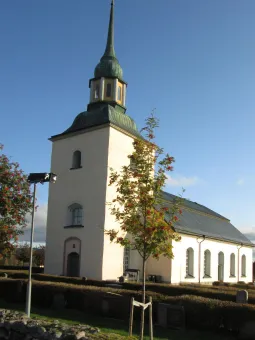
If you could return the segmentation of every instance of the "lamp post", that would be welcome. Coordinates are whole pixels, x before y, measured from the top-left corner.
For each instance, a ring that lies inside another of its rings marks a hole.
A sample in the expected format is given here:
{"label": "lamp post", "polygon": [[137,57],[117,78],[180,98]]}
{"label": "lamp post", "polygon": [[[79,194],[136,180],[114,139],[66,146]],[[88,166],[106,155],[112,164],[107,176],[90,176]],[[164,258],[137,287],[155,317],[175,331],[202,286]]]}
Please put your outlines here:
{"label": "lamp post", "polygon": [[42,184],[46,182],[50,182],[55,183],[57,179],[57,175],[53,173],[30,173],[28,177],[28,182],[32,184],[33,184],[33,201],[32,218],[31,225],[30,244],[30,248],[29,269],[29,273],[27,289],[26,304],[26,313],[28,317],[30,317],[31,305],[31,300],[32,280],[32,273],[33,251],[33,247],[34,225],[35,206],[36,196],[36,186],[37,182]]}

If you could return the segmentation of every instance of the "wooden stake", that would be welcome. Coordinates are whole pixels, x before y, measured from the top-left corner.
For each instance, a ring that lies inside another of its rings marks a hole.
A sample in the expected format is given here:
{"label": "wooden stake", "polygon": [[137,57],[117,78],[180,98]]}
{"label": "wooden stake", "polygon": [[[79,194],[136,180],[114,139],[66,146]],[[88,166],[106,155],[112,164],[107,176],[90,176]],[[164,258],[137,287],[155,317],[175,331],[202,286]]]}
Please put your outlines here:
{"label": "wooden stake", "polygon": [[131,298],[130,307],[130,312],[129,327],[129,336],[132,336],[133,324],[133,318],[134,302],[134,297]]}
{"label": "wooden stake", "polygon": [[150,340],[153,340],[153,324],[152,309],[152,297],[149,297],[150,304],[149,309],[149,328],[150,326],[149,332],[150,336]]}

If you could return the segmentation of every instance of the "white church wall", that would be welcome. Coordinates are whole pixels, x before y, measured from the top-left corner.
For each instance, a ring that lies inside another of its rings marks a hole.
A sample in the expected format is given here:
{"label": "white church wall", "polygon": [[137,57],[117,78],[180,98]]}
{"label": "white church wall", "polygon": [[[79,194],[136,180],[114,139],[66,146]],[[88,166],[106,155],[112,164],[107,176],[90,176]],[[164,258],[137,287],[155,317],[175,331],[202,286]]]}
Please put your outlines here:
{"label": "white church wall", "polygon": [[[45,272],[58,275],[63,274],[64,243],[67,238],[72,237],[76,237],[80,238],[82,243],[80,269],[80,275],[97,279],[102,279],[102,269],[103,253],[105,204],[108,148],[109,132],[109,128],[107,127],[72,136],[68,138],[55,141],[52,148],[52,158],[51,171],[57,174],[58,178],[56,184],[50,184],[49,193],[46,246]],[[84,228],[63,228],[71,222],[68,219],[68,207],[74,203],[82,204],[83,209],[83,222]],[[81,162],[82,168],[71,170],[72,164],[72,155],[75,150],[81,150]]]}
{"label": "white church wall", "polygon": [[159,275],[164,282],[170,282],[171,272],[171,259],[167,258],[162,256],[157,260],[151,257],[148,260],[146,268],[146,275]]}
{"label": "white church wall", "polygon": [[[122,166],[128,165],[130,161],[127,156],[131,154],[133,150],[133,138],[111,127],[110,126],[110,131],[108,157],[108,167],[107,182],[105,183],[106,189],[106,202],[111,202],[116,196],[116,190],[113,186],[109,186],[110,167],[117,171],[120,171]],[[104,248],[103,271],[103,279],[116,279],[123,274],[123,248],[120,246],[110,242],[109,236],[105,235],[104,240]],[[119,224],[115,221],[115,217],[111,214],[109,206],[106,206],[105,217],[105,230],[114,229],[119,230]]]}
{"label": "white church wall", "polygon": [[[219,252],[224,252],[224,282],[235,282],[239,281],[252,282],[252,248],[248,247],[241,247],[239,256],[240,262],[239,266],[240,268],[238,280],[238,245],[229,243],[207,239],[201,243],[200,282],[203,283],[210,283],[218,280],[218,256]],[[195,282],[199,282],[199,267],[198,263],[199,249],[199,244],[196,237],[181,234],[182,238],[181,242],[173,242],[174,259],[172,262],[172,283],[188,282],[190,283]],[[186,250],[191,247],[194,249],[194,278],[186,278]],[[208,249],[211,253],[211,278],[204,278],[204,251]],[[235,253],[235,277],[230,277],[230,257],[231,253]],[[244,253],[246,256],[246,277],[242,278],[241,275],[241,257]],[[201,241],[202,237],[198,240]]]}

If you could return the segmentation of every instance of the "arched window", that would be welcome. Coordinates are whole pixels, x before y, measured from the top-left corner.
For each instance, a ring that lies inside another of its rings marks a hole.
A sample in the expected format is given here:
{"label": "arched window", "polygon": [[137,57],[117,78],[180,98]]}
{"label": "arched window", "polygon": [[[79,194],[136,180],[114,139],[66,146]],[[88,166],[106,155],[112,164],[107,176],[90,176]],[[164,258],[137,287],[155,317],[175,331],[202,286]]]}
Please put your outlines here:
{"label": "arched window", "polygon": [[210,277],[211,275],[211,252],[209,250],[205,250],[204,255],[204,277]]}
{"label": "arched window", "polygon": [[194,252],[193,248],[188,248],[186,252],[186,277],[194,277]]}
{"label": "arched window", "polygon": [[123,262],[123,273],[125,273],[125,272],[129,267],[130,252],[130,248],[124,247]]}
{"label": "arched window", "polygon": [[111,84],[108,83],[106,89],[106,97],[111,97]]}
{"label": "arched window", "polygon": [[121,86],[118,86],[118,100],[121,101],[122,97],[122,90]]}
{"label": "arched window", "polygon": [[95,88],[94,94],[94,98],[97,99],[99,98],[99,85],[96,85]]}
{"label": "arched window", "polygon": [[224,279],[224,254],[223,252],[219,252],[218,255],[218,279],[219,281],[223,281]]}
{"label": "arched window", "polygon": [[244,277],[246,276],[246,256],[244,255],[242,255],[241,262],[241,276]]}
{"label": "arched window", "polygon": [[69,209],[71,214],[71,225],[74,226],[81,226],[83,223],[83,210],[81,205],[76,203],[75,203],[70,206],[69,205]]}
{"label": "arched window", "polygon": [[81,167],[81,152],[78,150],[76,150],[73,154],[72,165],[72,169],[76,169]]}
{"label": "arched window", "polygon": [[230,256],[230,277],[235,277],[235,255],[233,252]]}

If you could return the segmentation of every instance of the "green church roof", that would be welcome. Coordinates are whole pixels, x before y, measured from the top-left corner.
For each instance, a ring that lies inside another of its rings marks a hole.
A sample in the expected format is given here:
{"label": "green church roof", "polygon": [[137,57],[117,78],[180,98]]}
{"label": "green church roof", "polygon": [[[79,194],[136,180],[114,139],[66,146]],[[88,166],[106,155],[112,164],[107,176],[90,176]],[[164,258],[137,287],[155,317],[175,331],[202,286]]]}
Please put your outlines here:
{"label": "green church roof", "polygon": [[110,18],[108,32],[107,42],[105,51],[99,63],[96,67],[94,73],[95,78],[108,77],[110,77],[119,78],[121,81],[123,76],[123,71],[119,63],[117,58],[116,58],[114,46],[114,5],[113,0],[111,4]]}
{"label": "green church roof", "polygon": [[98,103],[98,107],[93,109],[92,111],[88,111],[82,112],[76,116],[71,126],[66,130],[62,133],[51,137],[51,141],[58,137],[63,137],[76,132],[81,131],[85,131],[86,129],[90,129],[94,127],[98,127],[103,125],[110,124],[118,128],[119,128],[135,137],[142,138],[133,119],[127,115],[123,113],[122,108],[117,105],[114,108],[111,104],[101,103],[103,104]]}

